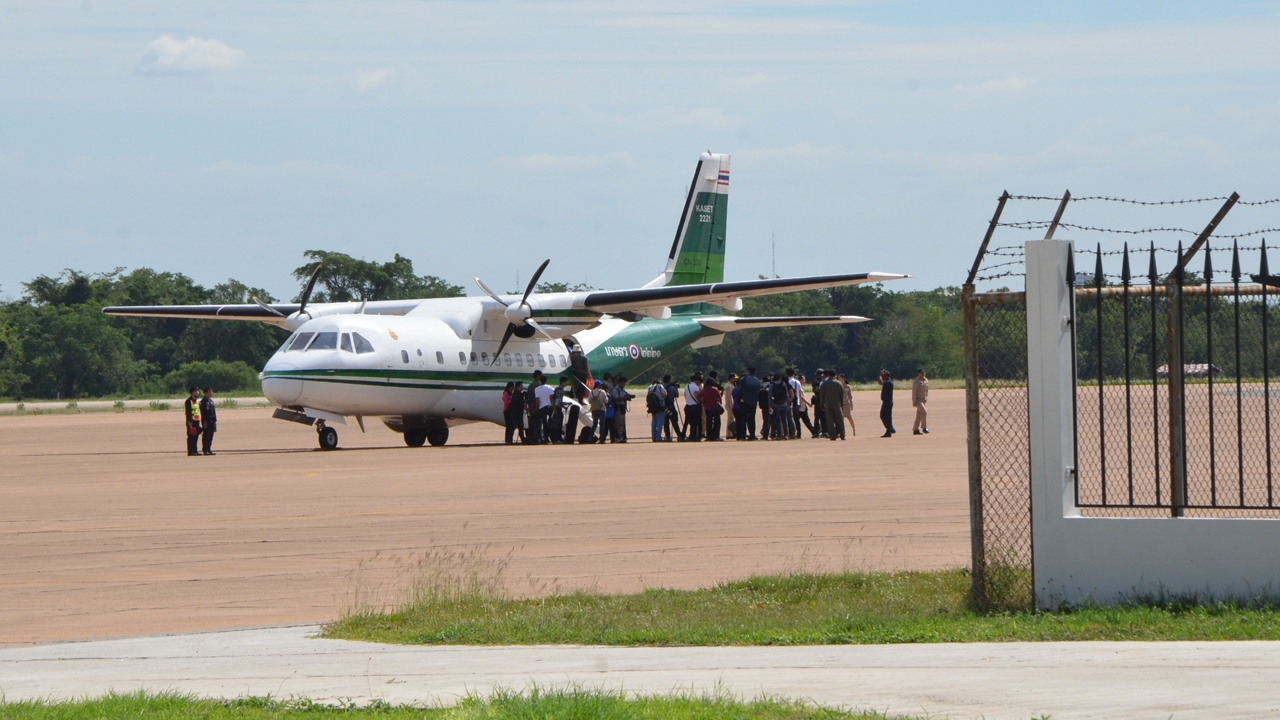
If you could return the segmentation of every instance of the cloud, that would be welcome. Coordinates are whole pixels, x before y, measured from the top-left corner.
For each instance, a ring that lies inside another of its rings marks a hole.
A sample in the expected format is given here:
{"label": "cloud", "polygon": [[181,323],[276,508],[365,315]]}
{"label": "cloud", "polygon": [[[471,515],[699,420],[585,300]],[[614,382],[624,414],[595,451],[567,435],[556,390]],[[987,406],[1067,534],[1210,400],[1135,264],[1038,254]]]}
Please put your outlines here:
{"label": "cloud", "polygon": [[157,74],[194,74],[231,69],[240,64],[244,57],[244,51],[227,45],[217,40],[189,37],[185,40],[180,40],[170,35],[164,35],[148,44],[138,67],[139,72]]}
{"label": "cloud", "polygon": [[387,67],[367,72],[361,72],[358,74],[357,87],[359,92],[363,94],[378,90],[394,80],[396,76],[396,69],[393,67]]}

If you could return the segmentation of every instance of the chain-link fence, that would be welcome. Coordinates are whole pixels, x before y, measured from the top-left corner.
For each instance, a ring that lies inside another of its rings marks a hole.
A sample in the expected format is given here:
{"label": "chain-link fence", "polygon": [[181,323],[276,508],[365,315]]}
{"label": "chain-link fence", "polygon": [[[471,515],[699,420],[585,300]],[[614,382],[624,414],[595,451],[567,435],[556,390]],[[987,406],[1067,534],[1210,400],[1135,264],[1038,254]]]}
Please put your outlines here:
{"label": "chain-link fence", "polygon": [[973,530],[973,600],[979,607],[997,609],[1029,608],[1033,601],[1031,570],[1032,565],[1027,372],[1027,336],[1025,296],[1021,292],[965,293],[967,351],[967,408],[970,438],[970,483]]}

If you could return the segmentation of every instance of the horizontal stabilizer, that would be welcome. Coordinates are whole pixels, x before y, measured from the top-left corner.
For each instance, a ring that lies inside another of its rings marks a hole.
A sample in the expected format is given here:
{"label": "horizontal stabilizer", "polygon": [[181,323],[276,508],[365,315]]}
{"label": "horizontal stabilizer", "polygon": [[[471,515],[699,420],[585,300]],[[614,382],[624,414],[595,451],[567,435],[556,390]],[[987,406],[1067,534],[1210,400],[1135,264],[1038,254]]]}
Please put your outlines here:
{"label": "horizontal stabilizer", "polygon": [[697,318],[697,322],[708,328],[724,332],[761,328],[843,324],[869,321],[869,318],[858,316],[802,316],[780,317],[754,317],[711,316]]}

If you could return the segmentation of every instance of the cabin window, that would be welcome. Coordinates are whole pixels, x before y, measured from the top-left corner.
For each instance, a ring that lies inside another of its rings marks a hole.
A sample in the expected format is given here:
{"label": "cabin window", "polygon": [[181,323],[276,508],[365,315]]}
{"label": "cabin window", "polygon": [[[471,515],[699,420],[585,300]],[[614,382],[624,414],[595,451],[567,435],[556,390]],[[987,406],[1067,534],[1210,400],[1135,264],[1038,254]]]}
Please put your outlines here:
{"label": "cabin window", "polygon": [[337,349],[338,336],[338,332],[319,332],[307,350],[328,350]]}
{"label": "cabin window", "polygon": [[444,362],[443,353],[440,351],[436,351],[435,356],[436,354],[437,363],[442,365]]}
{"label": "cabin window", "polygon": [[297,334],[294,340],[290,346],[288,351],[302,351],[314,335],[312,332],[303,332]]}
{"label": "cabin window", "polygon": [[352,333],[352,338],[354,342],[355,350],[356,354],[363,354],[376,352],[370,342],[358,333]]}
{"label": "cabin window", "polygon": [[547,358],[549,365],[554,368],[556,365],[555,356],[548,354]]}
{"label": "cabin window", "polygon": [[564,355],[560,355],[560,359],[561,367],[568,367],[568,363],[566,358]]}
{"label": "cabin window", "polygon": [[350,333],[342,333],[340,341],[340,350],[350,353],[353,352],[353,348]]}
{"label": "cabin window", "polygon": [[539,367],[546,367],[546,362],[544,357],[542,354],[538,354],[537,359]]}
{"label": "cabin window", "polygon": [[489,358],[487,352],[481,352],[481,362],[485,365],[489,365]]}
{"label": "cabin window", "polygon": [[408,364],[409,362],[409,356],[406,350],[401,350],[400,353],[403,363]]}
{"label": "cabin window", "polygon": [[470,355],[470,360],[471,364],[477,364],[478,360],[477,354],[475,352],[471,352]]}
{"label": "cabin window", "polygon": [[526,353],[525,358],[528,366],[533,368],[534,362],[533,355]]}
{"label": "cabin window", "polygon": [[465,366],[467,363],[467,358],[465,353],[459,350],[458,356],[461,364]]}
{"label": "cabin window", "polygon": [[423,354],[422,350],[420,348],[416,350],[418,356],[421,357]]}
{"label": "cabin window", "polygon": [[504,353],[504,361],[506,366],[511,366],[512,364],[511,353]]}
{"label": "cabin window", "polygon": [[515,356],[515,364],[519,367],[523,367],[522,357],[518,352]]}

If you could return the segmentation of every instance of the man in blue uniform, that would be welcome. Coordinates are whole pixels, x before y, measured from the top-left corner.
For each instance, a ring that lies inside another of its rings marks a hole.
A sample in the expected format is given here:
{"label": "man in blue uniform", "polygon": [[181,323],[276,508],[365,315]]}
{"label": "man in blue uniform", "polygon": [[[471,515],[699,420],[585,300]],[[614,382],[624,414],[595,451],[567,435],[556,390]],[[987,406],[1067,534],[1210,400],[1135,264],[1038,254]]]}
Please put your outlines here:
{"label": "man in blue uniform", "polygon": [[214,435],[217,430],[217,423],[216,408],[211,387],[204,387],[203,397],[199,402],[201,420],[202,444],[203,455],[212,456],[212,444]]}

